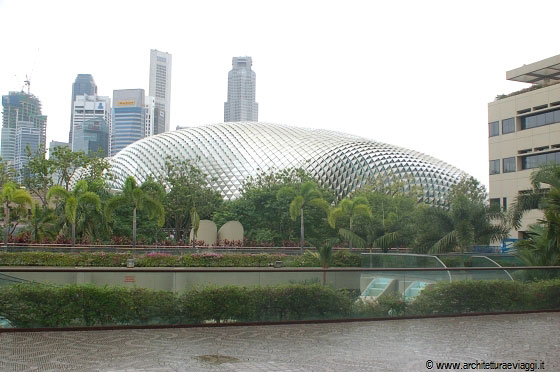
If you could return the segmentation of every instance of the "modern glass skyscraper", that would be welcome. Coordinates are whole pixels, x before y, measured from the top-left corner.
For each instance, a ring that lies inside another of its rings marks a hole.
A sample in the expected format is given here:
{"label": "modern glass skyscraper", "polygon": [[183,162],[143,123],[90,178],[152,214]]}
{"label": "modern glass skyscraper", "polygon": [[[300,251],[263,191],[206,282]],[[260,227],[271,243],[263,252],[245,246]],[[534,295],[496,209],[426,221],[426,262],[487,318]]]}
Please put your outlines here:
{"label": "modern glass skyscraper", "polygon": [[16,159],[16,134],[18,126],[27,127],[31,126],[37,130],[35,132],[39,133],[39,145],[46,146],[46,132],[47,116],[41,114],[41,104],[38,98],[31,94],[23,92],[9,92],[9,95],[2,96],[2,104],[3,108],[2,117],[2,130],[0,150],[0,154],[3,160],[8,162],[13,165]]}
{"label": "modern glass skyscraper", "polygon": [[72,86],[71,109],[71,119],[69,135],[69,141],[70,145],[72,144],[73,134],[74,110],[74,102],[77,96],[81,96],[85,94],[93,96],[97,94],[97,87],[91,74],[78,74]]}
{"label": "modern glass skyscraper", "polygon": [[111,102],[109,97],[95,96],[84,95],[76,97],[73,110],[73,138],[71,147],[73,151],[84,151],[86,154],[95,153],[101,148],[105,156],[109,156],[109,130],[111,122]]}
{"label": "modern glass skyscraper", "polygon": [[233,68],[228,74],[228,87],[227,102],[224,103],[224,122],[258,121],[258,103],[255,102],[256,94],[256,76],[255,72],[251,70],[252,62],[252,57],[234,57],[232,62]]}
{"label": "modern glass skyscraper", "polygon": [[[158,120],[163,119],[165,124],[161,125],[165,131],[169,131],[170,127],[170,106],[171,84],[172,54],[152,49],[150,52],[150,64],[149,87],[149,96],[154,97],[155,99],[155,106],[158,112]],[[155,126],[153,134],[162,133],[161,129]]]}
{"label": "modern glass skyscraper", "polygon": [[111,145],[110,154],[113,156],[130,144],[145,137],[145,93],[144,89],[126,89],[124,90],[113,90],[113,110],[111,132]]}

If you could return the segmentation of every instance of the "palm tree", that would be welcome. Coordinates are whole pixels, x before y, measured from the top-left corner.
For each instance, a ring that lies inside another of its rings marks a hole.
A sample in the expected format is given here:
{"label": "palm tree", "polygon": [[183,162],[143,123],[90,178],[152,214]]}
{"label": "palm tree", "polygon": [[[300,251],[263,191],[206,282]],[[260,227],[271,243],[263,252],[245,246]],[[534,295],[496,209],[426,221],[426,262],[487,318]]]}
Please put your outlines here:
{"label": "palm tree", "polygon": [[282,199],[286,197],[293,197],[290,203],[289,209],[291,220],[296,221],[299,216],[300,218],[300,251],[302,254],[304,247],[304,208],[308,206],[317,207],[327,211],[329,207],[327,202],[323,199],[321,194],[317,188],[316,184],[312,182],[307,182],[302,184],[300,189],[297,190],[290,186],[283,187],[278,191],[277,196],[278,199]]}
{"label": "palm tree", "polygon": [[39,203],[34,203],[31,209],[31,217],[29,221],[28,228],[31,232],[32,238],[34,242],[39,242],[46,236],[52,238],[55,234],[54,227],[55,229],[56,216],[53,211],[47,207],[41,207]]}
{"label": "palm tree", "polygon": [[525,212],[526,212],[532,209],[546,209],[547,205],[547,198],[549,190],[560,189],[560,166],[555,164],[548,164],[542,166],[531,174],[531,183],[534,189],[519,194],[515,202],[511,205],[509,215],[512,227],[518,229],[521,225],[521,220]]}
{"label": "palm tree", "polygon": [[133,211],[133,247],[136,248],[136,230],[137,210],[146,210],[150,217],[157,217],[158,226],[163,226],[165,219],[165,211],[161,203],[148,195],[145,191],[138,187],[135,179],[130,175],[125,181],[122,192],[121,194],[111,199],[106,205],[104,214],[107,221],[111,223],[114,211],[118,208],[125,206],[132,207]]}
{"label": "palm tree", "polygon": [[326,269],[330,266],[332,259],[333,247],[339,239],[330,239],[323,241],[315,241],[314,244],[318,250],[314,254],[319,260],[320,264],[323,269],[323,285],[327,284],[326,283]]}
{"label": "palm tree", "polygon": [[196,239],[197,241],[197,236],[200,224],[200,218],[197,211],[195,207],[192,207],[190,212],[190,216],[192,227],[192,231],[193,235],[192,240],[192,248],[195,249]]}
{"label": "palm tree", "polygon": [[360,217],[371,218],[372,216],[372,212],[368,200],[364,197],[358,197],[352,200],[350,199],[343,199],[338,206],[330,211],[328,215],[328,223],[332,228],[336,228],[336,225],[339,218],[344,217],[349,218],[349,229],[341,228],[339,230],[339,234],[345,239],[349,240],[349,248],[352,249],[352,241],[357,239],[351,236],[356,235],[353,229],[353,220]]}
{"label": "palm tree", "polygon": [[505,220],[504,214],[499,210],[495,210],[483,202],[472,200],[465,194],[456,194],[451,202],[451,206],[449,212],[443,212],[438,215],[441,220],[440,226],[448,226],[448,231],[441,231],[445,234],[439,240],[435,242],[429,250],[429,253],[437,254],[451,251],[458,247],[461,252],[467,251],[473,244],[478,243],[488,244],[493,241],[497,241],[508,236],[509,227]]}
{"label": "palm tree", "polygon": [[86,181],[79,180],[72,191],[67,191],[64,187],[57,185],[50,188],[47,194],[47,199],[49,202],[53,198],[64,201],[64,219],[71,225],[72,233],[72,248],[75,248],[76,230],[76,224],[78,207],[82,205],[88,205],[93,206],[98,212],[101,208],[101,202],[99,196],[92,192],[88,191],[88,185]]}
{"label": "palm tree", "polygon": [[520,240],[515,243],[516,251],[516,256],[522,260],[527,266],[549,266],[560,265],[560,251],[558,248],[558,241],[548,235],[549,231],[546,226],[539,224],[535,224],[530,226],[527,232],[527,238],[523,240]]}
{"label": "palm tree", "polygon": [[4,240],[4,245],[6,251],[9,238],[10,204],[15,204],[19,206],[32,205],[32,199],[30,195],[26,190],[22,189],[18,189],[14,183],[7,181],[3,186],[1,194],[1,198],[4,209],[4,225],[5,229]]}

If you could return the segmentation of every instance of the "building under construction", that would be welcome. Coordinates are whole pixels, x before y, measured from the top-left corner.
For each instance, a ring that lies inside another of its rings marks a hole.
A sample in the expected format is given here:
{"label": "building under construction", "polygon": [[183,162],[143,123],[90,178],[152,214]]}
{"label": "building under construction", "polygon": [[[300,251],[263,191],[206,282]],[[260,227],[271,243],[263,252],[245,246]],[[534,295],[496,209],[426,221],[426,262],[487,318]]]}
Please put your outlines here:
{"label": "building under construction", "polygon": [[[0,155],[3,160],[14,166],[19,163],[21,168],[22,163],[26,163],[25,149],[28,145],[34,153],[40,146],[45,147],[46,143],[46,133],[47,115],[42,115],[41,108],[41,104],[38,98],[30,93],[20,92],[11,92],[7,95],[2,96],[2,104],[3,108],[2,117],[2,124],[0,148]],[[29,133],[33,133],[35,138],[29,142]],[[17,138],[17,133],[26,134],[24,138]]]}

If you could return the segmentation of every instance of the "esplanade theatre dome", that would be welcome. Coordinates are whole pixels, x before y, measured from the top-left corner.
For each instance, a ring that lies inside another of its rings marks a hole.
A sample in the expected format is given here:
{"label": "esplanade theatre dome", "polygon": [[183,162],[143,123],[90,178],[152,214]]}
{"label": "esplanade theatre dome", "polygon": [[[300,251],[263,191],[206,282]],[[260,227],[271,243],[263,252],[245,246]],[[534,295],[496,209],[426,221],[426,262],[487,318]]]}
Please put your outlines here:
{"label": "esplanade theatre dome", "polygon": [[453,166],[427,155],[411,150],[352,135],[326,130],[302,128],[277,124],[256,122],[228,122],[197,127],[192,127],[144,138],[126,147],[110,160],[112,172],[115,176],[110,187],[121,189],[127,176],[134,176],[140,184],[151,175],[157,178],[162,177],[166,159],[189,159],[211,179],[211,186],[222,194],[225,199],[234,199],[239,196],[244,182],[249,176],[255,176],[262,170],[292,168],[302,168],[318,179],[322,185],[334,191],[338,198],[343,198],[370,180],[387,175],[409,180],[413,178],[415,183],[422,187],[425,203],[442,204],[450,188],[466,174]]}

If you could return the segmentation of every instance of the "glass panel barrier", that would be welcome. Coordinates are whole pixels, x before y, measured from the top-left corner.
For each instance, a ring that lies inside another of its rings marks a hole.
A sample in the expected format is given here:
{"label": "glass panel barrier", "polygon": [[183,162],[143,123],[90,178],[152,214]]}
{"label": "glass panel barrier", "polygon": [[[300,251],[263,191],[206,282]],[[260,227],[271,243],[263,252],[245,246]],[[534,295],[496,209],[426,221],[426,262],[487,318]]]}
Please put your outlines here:
{"label": "glass panel barrier", "polygon": [[[331,268],[324,270],[319,268],[195,269],[166,269],[134,268],[130,269],[60,268],[0,268],[0,328],[86,327],[107,326],[199,324],[240,322],[247,323],[351,319],[368,319],[413,316],[430,316],[521,311],[560,310],[560,268],[514,267],[431,267]],[[411,256],[401,260],[400,265],[422,262],[428,266],[433,264]],[[398,263],[396,258],[370,258],[379,264]]]}

